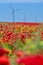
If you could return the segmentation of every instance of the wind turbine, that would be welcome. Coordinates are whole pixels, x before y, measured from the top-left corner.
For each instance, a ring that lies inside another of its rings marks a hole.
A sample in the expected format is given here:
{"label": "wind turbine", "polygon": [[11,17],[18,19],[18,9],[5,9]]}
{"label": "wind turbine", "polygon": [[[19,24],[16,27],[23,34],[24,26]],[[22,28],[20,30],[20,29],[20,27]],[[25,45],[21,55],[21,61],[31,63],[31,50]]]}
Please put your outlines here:
{"label": "wind turbine", "polygon": [[24,13],[24,22],[27,20],[25,19],[26,17]]}
{"label": "wind turbine", "polygon": [[35,22],[37,22],[37,17],[35,15]]}
{"label": "wind turbine", "polygon": [[25,23],[27,19],[32,19],[27,17],[26,17],[25,13],[24,15],[24,21]]}
{"label": "wind turbine", "polygon": [[13,20],[14,23],[15,21],[15,11],[17,10],[21,10],[19,9],[15,9],[11,6],[10,6],[12,10]]}

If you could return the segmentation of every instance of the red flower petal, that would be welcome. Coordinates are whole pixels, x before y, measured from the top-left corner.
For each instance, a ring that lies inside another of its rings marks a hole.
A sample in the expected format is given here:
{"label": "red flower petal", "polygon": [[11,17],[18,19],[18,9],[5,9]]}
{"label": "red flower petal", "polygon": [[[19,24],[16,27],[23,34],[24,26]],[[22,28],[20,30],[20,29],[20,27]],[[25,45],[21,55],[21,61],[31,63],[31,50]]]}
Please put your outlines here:
{"label": "red flower petal", "polygon": [[3,56],[1,56],[0,59],[0,65],[9,65],[9,61],[7,57]]}

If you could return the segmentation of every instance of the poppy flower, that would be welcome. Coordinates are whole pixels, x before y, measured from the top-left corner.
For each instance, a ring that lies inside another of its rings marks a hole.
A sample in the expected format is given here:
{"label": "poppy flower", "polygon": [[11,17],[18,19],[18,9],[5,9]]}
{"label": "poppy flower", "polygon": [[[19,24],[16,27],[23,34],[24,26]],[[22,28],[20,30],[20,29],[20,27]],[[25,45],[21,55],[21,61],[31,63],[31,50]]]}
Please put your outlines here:
{"label": "poppy flower", "polygon": [[22,42],[25,43],[25,40],[24,40],[26,36],[24,35],[22,35],[19,37]]}
{"label": "poppy flower", "polygon": [[9,61],[7,57],[5,56],[1,56],[0,59],[0,65],[9,65]]}
{"label": "poppy flower", "polygon": [[2,38],[2,42],[7,42],[8,40],[6,38]]}
{"label": "poppy flower", "polygon": [[37,55],[36,55],[33,60],[33,65],[43,65],[43,56]]}
{"label": "poppy flower", "polygon": [[0,56],[4,55],[4,51],[1,47],[0,50]]}
{"label": "poppy flower", "polygon": [[9,50],[1,48],[0,49],[0,56],[4,55],[5,54],[9,54]]}
{"label": "poppy flower", "polygon": [[14,34],[14,39],[15,41],[18,37],[18,34]]}
{"label": "poppy flower", "polygon": [[41,33],[43,36],[43,31]]}
{"label": "poppy flower", "polygon": [[25,37],[26,39],[26,34],[22,34],[20,38],[22,42],[24,39]]}
{"label": "poppy flower", "polygon": [[2,25],[0,25],[0,31],[2,31]]}
{"label": "poppy flower", "polygon": [[23,52],[19,51],[15,54],[19,57],[23,56]]}
{"label": "poppy flower", "polygon": [[19,58],[18,64],[30,65],[32,64],[32,57],[28,56],[29,57],[24,57],[20,59]]}
{"label": "poppy flower", "polygon": [[9,32],[8,31],[7,36],[12,35],[12,32]]}
{"label": "poppy flower", "polygon": [[43,56],[35,55],[37,56],[31,56],[25,57],[21,59],[19,59],[18,64],[30,65],[43,65]]}
{"label": "poppy flower", "polygon": [[9,54],[11,50],[5,48],[3,49],[5,54]]}

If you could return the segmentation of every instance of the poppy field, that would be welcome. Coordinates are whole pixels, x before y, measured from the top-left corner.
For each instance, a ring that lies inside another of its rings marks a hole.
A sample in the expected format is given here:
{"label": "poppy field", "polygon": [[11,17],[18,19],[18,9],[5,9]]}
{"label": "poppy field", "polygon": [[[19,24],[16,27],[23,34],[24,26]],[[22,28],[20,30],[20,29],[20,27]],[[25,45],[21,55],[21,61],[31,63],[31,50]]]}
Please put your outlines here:
{"label": "poppy field", "polygon": [[0,65],[43,65],[43,23],[33,23],[19,22],[0,22]]}

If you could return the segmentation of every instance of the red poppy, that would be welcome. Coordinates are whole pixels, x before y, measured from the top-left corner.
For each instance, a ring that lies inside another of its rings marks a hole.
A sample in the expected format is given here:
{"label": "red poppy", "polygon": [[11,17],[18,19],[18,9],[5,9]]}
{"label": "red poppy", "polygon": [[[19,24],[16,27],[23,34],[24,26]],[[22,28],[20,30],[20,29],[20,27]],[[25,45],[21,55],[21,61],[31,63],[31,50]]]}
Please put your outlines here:
{"label": "red poppy", "polygon": [[20,39],[24,44],[25,42],[24,38],[25,39],[26,38],[26,34],[22,33],[24,34],[21,34]]}
{"label": "red poppy", "polygon": [[43,36],[42,35],[41,40],[43,40]]}
{"label": "red poppy", "polygon": [[37,55],[36,55],[33,60],[33,65],[43,65],[43,56]]}
{"label": "red poppy", "polygon": [[37,56],[39,55],[35,56],[31,56],[25,57],[21,59],[19,59],[18,64],[30,65],[43,65],[43,56]]}
{"label": "red poppy", "polygon": [[2,25],[0,25],[0,31],[2,31]]}
{"label": "red poppy", "polygon": [[8,40],[6,38],[2,38],[2,42],[7,42]]}
{"label": "red poppy", "polygon": [[32,61],[32,58],[30,57],[25,57],[21,59],[19,59],[18,64],[30,65]]}
{"label": "red poppy", "polygon": [[5,48],[2,50],[4,50],[4,54],[9,54],[10,50],[9,50]]}
{"label": "red poppy", "polygon": [[21,38],[21,42],[26,36],[26,34],[22,34],[20,40]]}
{"label": "red poppy", "polygon": [[43,36],[43,31],[41,33]]}
{"label": "red poppy", "polygon": [[1,47],[0,50],[0,56],[4,55],[4,51]]}
{"label": "red poppy", "polygon": [[9,51],[5,49],[1,48],[0,49],[0,56],[4,55],[5,54],[9,54]]}
{"label": "red poppy", "polygon": [[9,32],[8,31],[7,36],[12,35],[12,32]]}
{"label": "red poppy", "polygon": [[9,61],[7,57],[3,56],[1,56],[0,59],[0,65],[9,65]]}
{"label": "red poppy", "polygon": [[14,40],[16,40],[18,38],[18,34],[14,34],[13,38],[14,36]]}
{"label": "red poppy", "polygon": [[19,51],[15,54],[19,57],[21,57],[23,54],[23,52]]}

